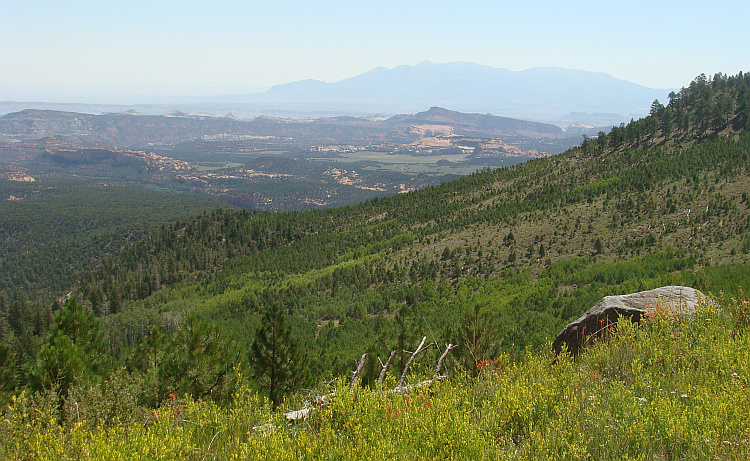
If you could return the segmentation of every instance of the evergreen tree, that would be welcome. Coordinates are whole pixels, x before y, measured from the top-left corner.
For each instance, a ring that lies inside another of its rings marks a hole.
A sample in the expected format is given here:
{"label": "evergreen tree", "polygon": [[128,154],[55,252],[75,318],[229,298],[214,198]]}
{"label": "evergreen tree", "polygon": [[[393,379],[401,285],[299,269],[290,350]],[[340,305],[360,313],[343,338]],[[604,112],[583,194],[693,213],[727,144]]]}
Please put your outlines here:
{"label": "evergreen tree", "polygon": [[457,342],[460,346],[458,350],[459,361],[465,370],[473,376],[477,375],[484,360],[490,360],[496,357],[498,353],[498,345],[496,339],[496,326],[486,311],[479,303],[475,303],[472,310],[466,313],[462,319],[459,328]]}
{"label": "evergreen tree", "polygon": [[97,376],[107,376],[109,361],[106,355],[108,347],[104,340],[104,334],[98,320],[92,312],[88,311],[73,297],[57,312],[48,342],[41,349],[37,357],[37,363],[30,371],[30,383],[33,390],[57,388],[59,395],[64,399],[72,385],[85,382]]}
{"label": "evergreen tree", "polygon": [[139,401],[151,407],[155,407],[158,403],[160,399],[160,372],[162,364],[165,363],[168,345],[168,338],[157,326],[153,326],[151,332],[128,358],[127,363],[128,367],[132,372],[134,376],[138,376],[141,381],[141,386],[142,390],[139,395]]}
{"label": "evergreen tree", "polygon": [[7,344],[0,344],[0,393],[5,393],[15,391],[17,383],[16,362],[16,357],[12,349]]}
{"label": "evergreen tree", "polygon": [[0,393],[12,392],[16,387],[18,378],[16,370],[16,354],[13,348],[16,344],[16,341],[8,320],[8,304],[4,292],[0,291]]}
{"label": "evergreen tree", "polygon": [[[395,349],[397,352],[395,365],[399,371],[403,371],[410,354],[406,351],[414,342],[420,333],[412,318],[411,310],[408,303],[401,303],[396,310],[393,321],[396,337],[396,342]],[[456,262],[456,266],[460,272],[460,263]]]}
{"label": "evergreen tree", "polygon": [[145,349],[150,351],[147,366],[152,369],[158,367],[160,398],[165,398],[167,394],[174,393],[179,395],[188,394],[196,400],[210,398],[216,401],[228,400],[235,389],[236,377],[239,373],[234,373],[236,367],[242,368],[241,352],[235,342],[223,336],[216,326],[196,319],[191,314],[174,336],[172,342],[168,345],[163,363],[159,364],[158,351],[161,339],[158,335],[153,337],[152,346]]}
{"label": "evergreen tree", "polygon": [[594,242],[594,248],[595,254],[599,254],[603,252],[604,248],[603,242],[602,241],[600,237],[597,237],[595,241]]}
{"label": "evergreen tree", "polygon": [[254,377],[268,393],[274,409],[281,403],[283,395],[298,388],[304,380],[305,359],[295,340],[292,338],[291,329],[286,322],[286,316],[281,306],[275,302],[271,302],[267,308],[251,348],[251,362]]}

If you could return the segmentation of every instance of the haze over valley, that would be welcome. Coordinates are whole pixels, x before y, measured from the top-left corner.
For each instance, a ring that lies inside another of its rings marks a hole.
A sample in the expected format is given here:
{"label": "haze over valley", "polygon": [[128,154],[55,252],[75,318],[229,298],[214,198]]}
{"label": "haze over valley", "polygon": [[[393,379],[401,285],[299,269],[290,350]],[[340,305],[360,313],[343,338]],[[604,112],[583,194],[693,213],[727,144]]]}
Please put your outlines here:
{"label": "haze over valley", "polygon": [[462,62],[439,64],[424,62],[418,65],[376,69],[335,83],[309,80],[274,86],[263,93],[223,96],[166,105],[140,104],[126,106],[9,102],[0,103],[0,109],[22,109],[0,117],[0,165],[5,165],[4,177],[49,177],[68,176],[116,178],[172,190],[212,196],[232,204],[257,210],[279,211],[352,204],[373,197],[403,193],[448,181],[486,167],[508,166],[534,158],[558,153],[623,122],[645,115],[656,96],[664,98],[667,91],[646,88],[604,74],[547,67],[517,72]]}
{"label": "haze over valley", "polygon": [[331,83],[310,79],[275,85],[266,91],[248,94],[182,95],[175,101],[167,104],[146,100],[130,105],[107,104],[107,96],[99,96],[97,104],[66,103],[31,100],[0,102],[0,114],[31,108],[97,113],[133,110],[154,115],[176,110],[194,114],[207,113],[218,115],[232,114],[242,118],[265,116],[292,118],[343,116],[391,116],[401,113],[415,113],[437,106],[461,112],[480,113],[556,124],[564,128],[577,122],[597,126],[610,126],[646,115],[653,99],[664,99],[672,89],[652,89],[601,73],[552,67],[543,67],[517,71],[465,62],[437,64],[426,61],[414,66],[404,65],[390,69],[376,68],[362,74]]}

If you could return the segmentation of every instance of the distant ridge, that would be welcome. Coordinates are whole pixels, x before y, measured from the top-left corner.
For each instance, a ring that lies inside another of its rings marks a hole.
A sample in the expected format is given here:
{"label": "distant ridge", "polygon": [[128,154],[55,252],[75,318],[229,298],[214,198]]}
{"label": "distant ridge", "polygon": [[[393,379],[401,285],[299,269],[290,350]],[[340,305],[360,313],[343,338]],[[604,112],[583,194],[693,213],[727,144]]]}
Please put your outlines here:
{"label": "distant ridge", "polygon": [[305,121],[259,116],[250,121],[242,121],[231,115],[221,117],[202,114],[194,115],[174,111],[163,115],[146,115],[133,110],[97,115],[45,110],[30,109],[0,116],[0,141],[21,141],[61,136],[81,144],[125,148],[135,148],[157,144],[172,144],[208,136],[227,135],[279,136],[306,139],[328,139],[333,131],[340,139],[357,140],[373,139],[384,140],[395,134],[408,132],[411,125],[450,125],[456,134],[485,137],[525,136],[532,138],[561,138],[563,134],[561,129],[555,125],[480,114],[466,114],[437,107],[411,115],[397,115],[385,120],[375,121],[364,118],[344,117],[323,118],[312,121]]}
{"label": "distant ridge", "polygon": [[429,123],[444,124],[452,126],[461,134],[472,134],[479,133],[490,136],[498,136],[517,135],[535,137],[546,137],[557,138],[562,137],[563,131],[555,125],[484,114],[470,114],[453,111],[438,107],[433,107],[428,110],[412,115],[400,115],[392,117],[389,122],[393,123],[397,122],[414,124]]}
{"label": "distant ridge", "polygon": [[602,73],[551,67],[542,67],[516,71],[465,62],[437,64],[426,61],[414,66],[401,66],[391,69],[379,67],[354,77],[331,83],[314,80],[305,80],[274,86],[265,93],[234,96],[234,102],[287,105],[298,109],[329,108],[332,112],[345,110],[376,113],[412,113],[425,107],[439,106],[462,112],[489,113],[502,116],[555,123],[562,126],[577,122],[584,122],[596,125],[611,125],[646,115],[654,99],[666,100],[669,89],[652,89]]}

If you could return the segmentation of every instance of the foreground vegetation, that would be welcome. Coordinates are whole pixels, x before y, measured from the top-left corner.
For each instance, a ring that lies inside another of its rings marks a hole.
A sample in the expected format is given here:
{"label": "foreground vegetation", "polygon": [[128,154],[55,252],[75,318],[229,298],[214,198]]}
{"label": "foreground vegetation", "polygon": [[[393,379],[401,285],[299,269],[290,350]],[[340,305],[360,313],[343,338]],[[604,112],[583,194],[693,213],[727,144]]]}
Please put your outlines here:
{"label": "foreground vegetation", "polygon": [[[271,412],[269,402],[251,391],[239,391],[228,406],[176,395],[151,412],[138,411],[129,392],[112,381],[75,398],[60,413],[54,393],[14,398],[0,423],[0,450],[7,459],[197,459],[391,459],[408,456],[418,459],[747,459],[750,455],[750,301],[721,299],[722,310],[708,303],[692,318],[675,318],[663,312],[655,312],[649,322],[637,326],[624,321],[608,341],[591,346],[577,359],[529,353],[515,363],[505,355],[481,364],[478,378],[455,376],[424,388],[413,388],[405,394],[349,387],[342,380],[316,392],[332,392],[327,405],[317,408],[304,423],[287,424],[282,412]],[[300,402],[292,399],[285,407],[293,410]]]}

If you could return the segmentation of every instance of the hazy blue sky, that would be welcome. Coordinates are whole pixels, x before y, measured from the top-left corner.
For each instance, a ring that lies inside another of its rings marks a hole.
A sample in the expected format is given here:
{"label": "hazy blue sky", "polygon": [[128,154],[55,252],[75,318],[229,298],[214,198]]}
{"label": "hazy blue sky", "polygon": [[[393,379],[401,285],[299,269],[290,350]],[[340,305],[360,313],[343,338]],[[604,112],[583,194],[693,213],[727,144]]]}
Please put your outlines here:
{"label": "hazy blue sky", "polygon": [[426,60],[438,63],[465,61],[515,70],[546,65],[602,72],[653,88],[684,87],[699,73],[750,71],[750,43],[748,36],[750,4],[747,0],[707,1],[620,0],[616,2],[579,0],[559,1],[409,1],[337,1],[120,0],[70,1],[0,0],[0,100],[59,92],[61,99],[76,97],[68,87],[90,90],[91,94],[111,92],[136,98],[159,91],[178,93],[186,88],[205,93],[250,92],[276,84],[310,78],[333,82],[382,66],[413,65]]}

